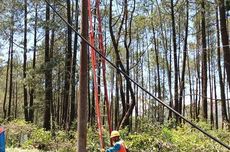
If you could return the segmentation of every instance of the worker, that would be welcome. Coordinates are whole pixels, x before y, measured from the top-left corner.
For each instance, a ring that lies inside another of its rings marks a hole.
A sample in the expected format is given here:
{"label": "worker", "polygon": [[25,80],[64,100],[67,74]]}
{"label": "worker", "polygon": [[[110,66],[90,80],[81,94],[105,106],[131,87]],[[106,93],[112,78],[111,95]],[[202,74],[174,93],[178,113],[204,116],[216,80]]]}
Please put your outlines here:
{"label": "worker", "polygon": [[5,132],[4,128],[0,126],[0,152],[5,152]]}
{"label": "worker", "polygon": [[117,131],[115,130],[111,132],[111,134],[110,138],[112,139],[113,143],[113,147],[111,147],[105,151],[104,149],[101,150],[101,152],[106,151],[104,152],[128,152],[123,140],[121,139],[120,138],[120,133]]}

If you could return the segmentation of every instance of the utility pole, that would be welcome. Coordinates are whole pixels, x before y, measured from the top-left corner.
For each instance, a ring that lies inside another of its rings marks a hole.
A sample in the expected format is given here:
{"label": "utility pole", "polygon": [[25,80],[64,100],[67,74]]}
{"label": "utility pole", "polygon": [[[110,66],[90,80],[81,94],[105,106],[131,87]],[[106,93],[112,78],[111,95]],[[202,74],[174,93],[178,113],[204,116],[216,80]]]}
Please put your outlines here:
{"label": "utility pole", "polygon": [[[78,137],[77,148],[77,152],[86,152],[86,147],[87,129],[87,99],[88,89],[87,91],[88,85],[88,73],[87,75],[88,67],[88,58],[87,43],[83,40],[81,41],[80,58],[80,82],[79,91],[80,91],[78,103]],[[81,15],[82,19],[81,26],[81,35],[86,39],[88,39],[88,9],[87,11],[88,5],[88,1],[86,0],[81,0],[81,4],[82,4],[81,10],[82,14]]]}

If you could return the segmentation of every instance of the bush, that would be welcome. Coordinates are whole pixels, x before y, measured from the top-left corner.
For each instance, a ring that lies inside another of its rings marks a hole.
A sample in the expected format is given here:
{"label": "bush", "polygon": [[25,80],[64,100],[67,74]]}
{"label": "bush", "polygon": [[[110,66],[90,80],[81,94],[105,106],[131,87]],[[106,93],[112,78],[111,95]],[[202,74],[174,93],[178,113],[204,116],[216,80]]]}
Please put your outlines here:
{"label": "bush", "polygon": [[25,122],[27,121],[22,120],[18,119],[20,120],[16,120],[12,121],[5,125],[6,135],[6,142],[8,147],[21,147],[24,142],[28,139],[34,129],[36,129],[38,128],[34,125],[30,123]]}
{"label": "bush", "polygon": [[46,131],[42,128],[38,128],[34,130],[33,130],[29,138],[22,146],[24,148],[30,148],[34,147],[38,149],[47,150],[51,149],[49,147],[49,146],[52,140],[51,139],[51,133],[48,131]]}
{"label": "bush", "polygon": [[66,132],[64,131],[57,131],[55,135],[52,136],[51,132],[49,131],[45,131],[45,130],[23,120],[14,120],[5,125],[6,131],[6,143],[8,148],[21,147],[25,149],[29,149],[34,150],[34,148],[47,151],[54,151],[58,150],[60,152],[64,152],[68,151],[69,152],[76,151],[76,133],[73,131]]}
{"label": "bush", "polygon": [[133,152],[147,151],[151,151],[156,150],[156,144],[153,143],[157,143],[155,141],[155,137],[152,136],[148,134],[144,133],[142,134],[131,134],[126,138],[125,139],[125,143],[129,150]]}
{"label": "bush", "polygon": [[[91,128],[88,128],[87,137],[87,150],[90,152],[99,152],[101,147],[100,146],[100,141],[98,131],[96,128],[89,127]],[[108,147],[109,145],[110,140],[109,136],[109,132],[107,130],[103,130],[103,138],[105,146]]]}
{"label": "bush", "polygon": [[[163,126],[159,124],[152,124],[144,121],[140,123],[138,132],[129,133],[127,128],[122,130],[120,130],[121,138],[124,139],[125,143],[130,151],[135,152],[145,152],[162,151],[166,152],[189,151],[223,151],[227,151],[225,148],[207,137],[203,134],[187,124],[183,124],[176,128],[174,127],[172,128],[170,123],[166,124]],[[22,120],[15,120],[5,125],[7,138],[6,139],[7,147],[19,147],[29,149],[33,152],[34,148],[50,151],[67,152],[76,152],[77,132],[74,130],[68,132],[60,130],[56,131],[52,133],[36,126],[30,123],[28,123]],[[87,139],[87,150],[90,152],[100,152],[100,144],[99,139],[98,132],[97,128],[91,128],[88,128]],[[226,130],[211,130],[209,125],[201,121],[198,125],[205,129],[208,132],[222,141],[229,145],[230,143],[230,133]],[[103,132],[103,138],[105,142],[105,147],[109,147],[110,143],[109,132],[105,129]]]}
{"label": "bush", "polygon": [[[176,129],[172,129],[171,132],[172,137],[171,140],[174,145],[176,145],[178,151],[202,151],[206,152],[213,151],[227,151],[224,147],[212,140],[202,133],[196,130],[187,124],[186,124],[179,127]],[[223,132],[223,130],[211,130],[209,126],[209,125],[206,124],[202,122],[200,126],[206,130],[207,132],[215,137],[219,137],[220,140],[228,144],[229,144],[230,138],[230,134],[229,132],[227,133],[226,131],[226,136],[221,135]]]}

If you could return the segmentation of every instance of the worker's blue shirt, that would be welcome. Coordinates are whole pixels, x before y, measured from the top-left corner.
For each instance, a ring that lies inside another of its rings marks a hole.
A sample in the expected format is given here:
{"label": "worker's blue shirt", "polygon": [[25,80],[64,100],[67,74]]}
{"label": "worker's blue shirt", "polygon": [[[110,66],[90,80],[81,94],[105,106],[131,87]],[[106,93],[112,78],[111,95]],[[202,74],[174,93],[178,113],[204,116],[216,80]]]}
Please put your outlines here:
{"label": "worker's blue shirt", "polygon": [[114,146],[109,148],[109,149],[106,150],[106,152],[116,152],[120,150],[121,146],[119,142],[116,142]]}

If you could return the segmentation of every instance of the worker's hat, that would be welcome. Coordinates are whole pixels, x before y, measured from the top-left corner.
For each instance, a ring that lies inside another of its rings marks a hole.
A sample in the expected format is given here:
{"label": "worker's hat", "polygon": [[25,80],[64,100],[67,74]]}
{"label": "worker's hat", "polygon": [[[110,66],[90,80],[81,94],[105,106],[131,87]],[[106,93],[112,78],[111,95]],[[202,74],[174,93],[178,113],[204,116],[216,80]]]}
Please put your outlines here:
{"label": "worker's hat", "polygon": [[115,130],[111,132],[111,134],[110,138],[117,137],[121,136],[119,135],[121,134],[117,131]]}

